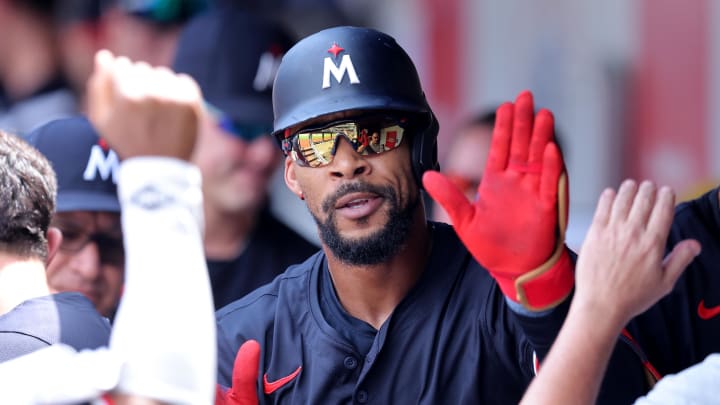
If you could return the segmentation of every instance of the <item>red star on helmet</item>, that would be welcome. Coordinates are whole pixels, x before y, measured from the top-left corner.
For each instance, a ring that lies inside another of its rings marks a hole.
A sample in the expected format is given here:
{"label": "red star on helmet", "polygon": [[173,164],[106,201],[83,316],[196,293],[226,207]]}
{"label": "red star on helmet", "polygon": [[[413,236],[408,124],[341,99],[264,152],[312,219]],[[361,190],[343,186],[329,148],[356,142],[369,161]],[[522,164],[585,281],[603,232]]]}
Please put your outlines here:
{"label": "red star on helmet", "polygon": [[106,140],[102,138],[100,138],[98,142],[98,144],[101,148],[102,150],[107,151],[109,150],[109,146]]}
{"label": "red star on helmet", "polygon": [[337,43],[333,43],[332,47],[330,48],[329,48],[327,52],[331,53],[336,57],[341,52],[345,49],[337,45]]}

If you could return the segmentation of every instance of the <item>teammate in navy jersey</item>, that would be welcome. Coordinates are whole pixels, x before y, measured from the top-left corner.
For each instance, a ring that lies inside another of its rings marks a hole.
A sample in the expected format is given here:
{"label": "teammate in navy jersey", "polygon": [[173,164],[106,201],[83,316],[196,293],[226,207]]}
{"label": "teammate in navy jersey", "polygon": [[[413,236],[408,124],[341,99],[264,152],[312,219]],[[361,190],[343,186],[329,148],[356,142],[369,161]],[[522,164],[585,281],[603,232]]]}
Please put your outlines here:
{"label": "teammate in navy jersey", "polygon": [[[645,311],[660,298],[670,292],[687,265],[701,250],[699,243],[691,239],[681,240],[666,257],[664,246],[673,220],[674,192],[668,187],[658,187],[648,180],[638,185],[635,181],[627,180],[617,190],[607,189],[601,194],[592,223],[584,240],[576,271],[576,287],[573,301],[564,325],[543,365],[524,396],[522,404],[588,404],[596,402],[597,392],[608,358],[621,330],[633,316]],[[665,378],[655,386],[648,397],[641,398],[636,404],[649,404],[706,403],[720,392],[717,382],[720,371],[720,355],[713,355],[700,365],[671,378]],[[573,371],[573,379],[567,378],[568,369]]]}
{"label": "teammate in navy jersey", "polygon": [[[219,392],[217,404],[274,403],[517,403],[534,374],[535,362],[547,352],[567,312],[567,302],[573,286],[572,261],[564,242],[567,188],[563,160],[553,140],[553,117],[547,109],[534,113],[532,94],[525,92],[499,108],[488,164],[475,202],[471,202],[437,170],[437,121],[425,98],[414,65],[403,49],[388,35],[369,29],[339,26],[307,37],[290,49],[280,65],[273,90],[274,135],[286,155],[285,180],[290,190],[305,201],[317,224],[323,250],[247,296],[218,311],[218,349],[219,383],[230,388]],[[646,388],[639,364],[621,344],[609,366],[612,373],[601,401],[616,403],[639,396]],[[426,221],[421,194],[422,187],[446,209],[456,227]],[[360,134],[379,132],[383,153],[366,153],[361,149]]]}
{"label": "teammate in navy jersey", "polygon": [[662,375],[677,372],[702,361],[710,354],[720,352],[720,246],[720,208],[718,197],[720,189],[715,188],[697,199],[682,203],[676,209],[674,220],[667,243],[668,250],[681,240],[691,238],[699,241],[702,247],[701,253],[693,260],[677,283],[673,291],[649,310],[633,320],[628,328],[638,340],[652,363]]}

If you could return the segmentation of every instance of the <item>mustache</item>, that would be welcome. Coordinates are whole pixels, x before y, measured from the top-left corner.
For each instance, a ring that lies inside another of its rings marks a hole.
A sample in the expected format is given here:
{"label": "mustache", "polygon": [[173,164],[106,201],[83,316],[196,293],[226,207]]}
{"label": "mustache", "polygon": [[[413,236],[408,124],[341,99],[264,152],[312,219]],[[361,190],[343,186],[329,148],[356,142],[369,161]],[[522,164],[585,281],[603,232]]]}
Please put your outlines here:
{"label": "mustache", "polygon": [[364,192],[373,193],[390,200],[394,201],[396,195],[394,189],[389,186],[379,186],[362,182],[355,182],[353,183],[344,183],[331,195],[324,200],[321,209],[326,213],[335,207],[338,200],[348,194],[353,193]]}

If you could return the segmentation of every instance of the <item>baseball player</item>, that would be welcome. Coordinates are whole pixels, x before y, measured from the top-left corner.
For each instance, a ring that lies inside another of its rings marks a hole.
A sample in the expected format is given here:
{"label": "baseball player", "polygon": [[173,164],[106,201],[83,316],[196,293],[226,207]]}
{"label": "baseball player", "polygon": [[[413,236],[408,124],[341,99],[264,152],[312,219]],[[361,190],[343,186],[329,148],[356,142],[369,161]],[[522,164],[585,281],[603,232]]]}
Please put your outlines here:
{"label": "baseball player", "polygon": [[0,129],[19,135],[25,135],[37,127],[54,119],[77,113],[77,105],[74,95],[65,78],[58,55],[53,20],[58,1],[53,0],[33,1],[13,1],[2,1],[0,16],[0,24],[3,28],[2,48],[0,52]]}
{"label": "baseball player", "polygon": [[[437,170],[437,123],[424,95],[414,66],[407,54],[390,36],[371,29],[338,26],[304,38],[285,54],[273,87],[274,135],[285,154],[285,182],[306,203],[316,222],[323,250],[287,271],[271,283],[218,311],[218,377],[228,403],[253,403],[234,399],[256,396],[259,403],[517,403],[534,374],[536,356],[543,358],[564,319],[573,282],[572,259],[564,244],[566,183],[562,158],[553,140],[553,117],[547,109],[534,113],[532,94],[524,92],[498,109],[492,147],[477,200],[472,203]],[[421,187],[447,210],[455,226],[426,222]],[[384,139],[384,152],[364,155],[357,152],[359,134],[375,131]],[[259,357],[257,366],[248,360],[235,362],[239,347],[246,342],[257,342]],[[629,379],[615,397],[637,397],[645,383]],[[244,377],[256,375],[254,388]]]}

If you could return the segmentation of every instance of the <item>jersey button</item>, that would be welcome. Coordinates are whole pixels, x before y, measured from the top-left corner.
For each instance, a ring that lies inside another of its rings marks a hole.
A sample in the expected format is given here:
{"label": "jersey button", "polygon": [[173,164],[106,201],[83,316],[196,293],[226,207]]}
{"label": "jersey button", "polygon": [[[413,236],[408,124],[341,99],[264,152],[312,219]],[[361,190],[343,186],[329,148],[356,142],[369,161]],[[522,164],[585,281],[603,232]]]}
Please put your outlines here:
{"label": "jersey button", "polygon": [[368,400],[368,393],[364,390],[359,390],[356,394],[356,398],[357,402],[362,403],[366,403]]}
{"label": "jersey button", "polygon": [[358,362],[356,358],[352,356],[349,356],[344,359],[344,366],[348,369],[352,370],[356,368],[358,364]]}

